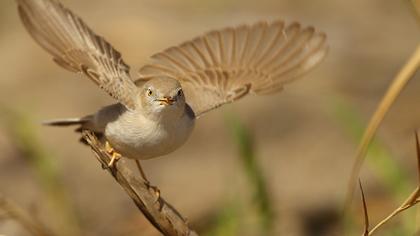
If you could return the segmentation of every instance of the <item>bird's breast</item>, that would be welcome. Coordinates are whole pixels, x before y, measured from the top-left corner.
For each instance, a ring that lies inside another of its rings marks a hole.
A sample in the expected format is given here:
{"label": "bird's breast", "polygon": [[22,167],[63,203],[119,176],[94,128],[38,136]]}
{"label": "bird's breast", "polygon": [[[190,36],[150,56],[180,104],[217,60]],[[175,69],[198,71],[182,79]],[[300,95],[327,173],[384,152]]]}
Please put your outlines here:
{"label": "bird's breast", "polygon": [[194,126],[194,120],[187,115],[185,115],[175,120],[166,120],[160,121],[150,120],[141,115],[128,113],[122,115],[120,118],[108,124],[105,129],[105,135],[108,140],[116,151],[129,158],[136,159],[149,159],[167,154],[174,151],[187,141]]}

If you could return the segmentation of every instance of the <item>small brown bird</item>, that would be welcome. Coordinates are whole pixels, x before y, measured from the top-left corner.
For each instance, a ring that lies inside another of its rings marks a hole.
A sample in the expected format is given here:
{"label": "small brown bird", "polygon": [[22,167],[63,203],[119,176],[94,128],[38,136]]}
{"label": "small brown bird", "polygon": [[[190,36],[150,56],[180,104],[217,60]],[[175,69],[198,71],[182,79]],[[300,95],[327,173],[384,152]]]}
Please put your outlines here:
{"label": "small brown bird", "polygon": [[24,25],[36,42],[52,55],[56,63],[68,70],[83,74],[116,99],[118,103],[104,107],[95,113],[81,118],[49,121],[48,125],[79,125],[81,130],[88,129],[105,136],[107,149],[114,154],[110,166],[121,155],[136,160],[143,177],[145,177],[138,160],[157,157],[174,151],[186,141],[192,132],[196,118],[211,110],[239,99],[249,94],[262,95],[274,93],[283,89],[284,85],[305,74],[322,60],[327,52],[326,35],[317,31],[312,27],[303,27],[298,23],[287,24],[279,20],[270,23],[262,22],[212,31],[177,46],[171,47],[151,57],[151,62],[141,67],[139,77],[135,82],[131,79],[130,68],[123,60],[120,53],[113,48],[103,37],[97,35],[78,17],[56,0],[17,0],[19,13]]}

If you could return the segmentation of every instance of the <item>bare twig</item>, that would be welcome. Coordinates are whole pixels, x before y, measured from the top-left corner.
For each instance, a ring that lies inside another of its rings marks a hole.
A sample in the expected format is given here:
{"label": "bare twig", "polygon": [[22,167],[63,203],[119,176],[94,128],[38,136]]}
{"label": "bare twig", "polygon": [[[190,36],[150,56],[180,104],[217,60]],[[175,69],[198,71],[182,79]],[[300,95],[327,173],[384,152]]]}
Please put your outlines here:
{"label": "bare twig", "polygon": [[365,232],[362,236],[369,236],[374,234],[377,230],[388,222],[397,215],[406,210],[414,206],[420,202],[420,144],[417,132],[415,134],[416,139],[417,161],[418,176],[419,180],[418,185],[416,188],[402,204],[390,214],[373,227],[370,231],[369,228],[369,222],[368,217],[367,208],[363,191],[361,184],[359,179],[359,184],[361,191],[362,198],[363,202],[365,222]]}
{"label": "bare twig", "polygon": [[[107,168],[109,172],[125,191],[134,202],[138,208],[153,225],[157,229],[164,235],[176,235],[195,236],[197,234],[189,228],[187,222],[171,205],[161,198],[158,198],[155,191],[142,179],[134,175],[131,171],[123,162],[119,161],[111,168]],[[103,146],[92,132],[88,131],[84,131],[83,136],[94,152],[95,152],[97,159],[104,168],[111,159],[111,157],[105,150]]]}
{"label": "bare twig", "polygon": [[378,230],[378,229],[389,221],[394,217],[400,213],[412,207],[418,203],[419,203],[419,196],[420,192],[418,186],[403,203],[389,215],[380,222],[374,227],[370,230],[368,236],[373,235],[374,232]]}
{"label": "bare twig", "polygon": [[417,17],[417,20],[420,24],[420,0],[411,0],[412,5],[414,9],[416,17]]}
{"label": "bare twig", "polygon": [[368,236],[369,234],[369,219],[367,206],[363,189],[362,184],[359,178],[359,186],[361,193],[361,197],[363,205],[364,215],[364,231],[363,236]]}
{"label": "bare twig", "polygon": [[359,174],[361,168],[369,146],[376,132],[384,118],[389,109],[410,79],[411,79],[418,69],[420,64],[420,44],[419,44],[413,54],[402,68],[395,78],[382,99],[376,110],[372,116],[363,136],[356,153],[355,161],[352,167],[351,174],[348,184],[347,194],[345,202],[345,208],[349,207],[353,196],[354,190]]}
{"label": "bare twig", "polygon": [[417,132],[413,132],[415,133],[416,147],[417,161],[417,165],[418,181],[419,186],[420,184],[420,144],[418,134]]}
{"label": "bare twig", "polygon": [[20,224],[30,233],[35,236],[52,236],[53,234],[41,223],[35,218],[27,213],[14,203],[4,197],[0,193],[0,211],[3,211],[5,215],[4,216],[5,219],[10,219],[14,220]]}
{"label": "bare twig", "polygon": [[361,193],[362,197],[364,213],[365,220],[363,236],[370,236],[374,234],[377,230],[388,222],[397,215],[402,212],[414,206],[420,202],[419,195],[420,197],[420,190],[418,186],[403,203],[396,209],[390,214],[373,227],[370,231],[369,228],[369,219],[368,215],[367,208],[363,191],[361,184],[360,185]]}

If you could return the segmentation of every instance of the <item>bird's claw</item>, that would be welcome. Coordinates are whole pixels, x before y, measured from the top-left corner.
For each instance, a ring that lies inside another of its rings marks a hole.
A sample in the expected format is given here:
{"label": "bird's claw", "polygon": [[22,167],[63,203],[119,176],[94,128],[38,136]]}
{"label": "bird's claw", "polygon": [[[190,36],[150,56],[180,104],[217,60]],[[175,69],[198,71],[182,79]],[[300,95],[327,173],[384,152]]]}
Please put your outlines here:
{"label": "bird's claw", "polygon": [[120,154],[117,152],[115,150],[109,143],[107,140],[105,143],[105,150],[108,154],[112,155],[110,162],[107,165],[108,168],[112,168],[114,167],[116,162],[121,158],[121,154]]}
{"label": "bird's claw", "polygon": [[122,157],[121,156],[119,153],[115,152],[113,152],[112,155],[111,159],[107,166],[109,168],[113,168],[118,160]]}

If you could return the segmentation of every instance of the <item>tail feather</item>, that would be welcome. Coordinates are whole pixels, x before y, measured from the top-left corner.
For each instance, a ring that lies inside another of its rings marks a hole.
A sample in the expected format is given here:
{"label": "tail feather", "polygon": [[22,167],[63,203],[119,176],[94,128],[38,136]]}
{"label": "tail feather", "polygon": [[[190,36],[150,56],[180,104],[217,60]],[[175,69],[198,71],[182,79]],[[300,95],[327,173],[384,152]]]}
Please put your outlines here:
{"label": "tail feather", "polygon": [[88,118],[90,117],[83,117],[81,118],[72,118],[58,119],[43,121],[42,123],[43,125],[52,126],[67,126],[78,125],[82,125],[91,119]]}
{"label": "tail feather", "polygon": [[[85,129],[89,129],[88,125],[86,125],[86,123],[92,120],[92,116],[87,116],[79,118],[74,118],[56,119],[44,121],[42,123],[43,125],[52,126],[69,126],[78,125],[80,126],[75,129],[75,132],[80,133]],[[97,137],[101,140],[104,136],[103,133],[99,132],[94,132]],[[85,139],[82,136],[79,140],[79,141],[84,144],[88,144]]]}

